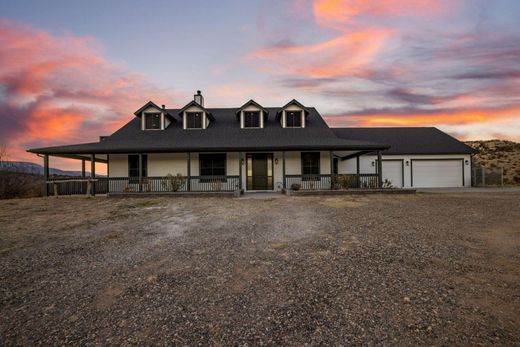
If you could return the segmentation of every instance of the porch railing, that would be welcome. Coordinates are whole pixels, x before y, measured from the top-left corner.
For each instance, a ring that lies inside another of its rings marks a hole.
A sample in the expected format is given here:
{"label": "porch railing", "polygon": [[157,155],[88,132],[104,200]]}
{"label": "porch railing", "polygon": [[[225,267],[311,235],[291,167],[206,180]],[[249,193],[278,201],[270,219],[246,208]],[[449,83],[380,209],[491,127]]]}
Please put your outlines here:
{"label": "porch railing", "polygon": [[185,192],[208,192],[233,191],[240,188],[239,176],[192,176],[189,178],[185,176],[170,176],[165,177],[144,177],[140,182],[138,177],[112,177],[108,178],[108,193],[138,193]]}
{"label": "porch railing", "polygon": [[96,194],[106,194],[108,191],[108,178],[104,177],[96,177],[95,181],[88,183],[87,181],[90,177],[73,176],[75,177],[49,177],[46,183],[48,195],[55,195],[54,186],[56,186],[58,196],[59,195],[84,195],[88,193],[87,191],[89,186],[93,189]]}
{"label": "porch railing", "polygon": [[285,175],[286,189],[315,190],[340,189],[345,187],[352,188],[361,188],[370,189],[379,187],[379,179],[377,174],[345,174],[335,175],[326,174],[322,175]]}

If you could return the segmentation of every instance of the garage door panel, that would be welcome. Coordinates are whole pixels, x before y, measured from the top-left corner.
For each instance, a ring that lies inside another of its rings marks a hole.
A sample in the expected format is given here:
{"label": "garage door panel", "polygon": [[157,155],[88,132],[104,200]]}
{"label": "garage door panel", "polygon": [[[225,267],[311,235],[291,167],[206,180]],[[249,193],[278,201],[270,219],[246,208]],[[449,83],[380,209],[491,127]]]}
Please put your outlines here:
{"label": "garage door panel", "polygon": [[412,170],[413,187],[459,187],[463,186],[463,164],[462,160],[412,160]]}
{"label": "garage door panel", "polygon": [[386,180],[390,181],[393,187],[399,187],[397,188],[403,187],[403,174],[402,161],[398,160],[382,160],[382,174],[383,182],[386,178]]}

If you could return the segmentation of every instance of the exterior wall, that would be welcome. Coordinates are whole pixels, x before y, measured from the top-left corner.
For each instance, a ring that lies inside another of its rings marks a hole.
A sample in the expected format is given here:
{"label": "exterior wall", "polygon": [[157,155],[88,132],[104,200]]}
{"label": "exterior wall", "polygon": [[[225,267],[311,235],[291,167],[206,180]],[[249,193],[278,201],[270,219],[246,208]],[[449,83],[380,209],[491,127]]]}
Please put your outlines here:
{"label": "exterior wall", "polygon": [[169,174],[175,175],[179,173],[183,175],[187,175],[187,153],[152,153],[148,155],[148,176],[153,177],[161,177],[165,176]]}
{"label": "exterior wall", "polygon": [[[467,154],[463,154],[459,155],[455,154],[456,155],[383,155],[381,159],[401,159],[405,161],[403,182],[405,188],[412,188],[411,175],[411,159],[460,159],[464,160],[464,186],[469,187],[471,186],[471,156]],[[368,156],[360,156],[360,173],[376,173],[377,169],[377,166],[375,162],[377,160],[377,156],[372,155]],[[356,159],[353,158],[345,161],[339,161],[338,166],[338,174],[356,174]],[[466,159],[469,163],[467,166],[465,163]],[[405,165],[408,160],[409,166]],[[374,162],[374,166],[372,166],[372,162]]]}
{"label": "exterior wall", "polygon": [[338,159],[338,174],[356,174],[357,172],[357,165],[356,158],[351,158],[353,159],[344,160]]}
{"label": "exterior wall", "polygon": [[109,168],[109,177],[127,177],[128,175],[128,155],[124,154],[110,154],[109,157],[109,164],[108,162]]}

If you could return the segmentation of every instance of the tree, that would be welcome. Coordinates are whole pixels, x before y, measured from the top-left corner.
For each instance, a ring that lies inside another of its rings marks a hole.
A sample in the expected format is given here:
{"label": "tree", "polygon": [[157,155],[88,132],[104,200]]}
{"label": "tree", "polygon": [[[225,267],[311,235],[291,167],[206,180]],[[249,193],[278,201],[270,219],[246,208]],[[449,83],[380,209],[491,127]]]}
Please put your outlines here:
{"label": "tree", "polygon": [[3,166],[4,163],[8,161],[8,154],[7,145],[5,144],[0,144],[0,166]]}

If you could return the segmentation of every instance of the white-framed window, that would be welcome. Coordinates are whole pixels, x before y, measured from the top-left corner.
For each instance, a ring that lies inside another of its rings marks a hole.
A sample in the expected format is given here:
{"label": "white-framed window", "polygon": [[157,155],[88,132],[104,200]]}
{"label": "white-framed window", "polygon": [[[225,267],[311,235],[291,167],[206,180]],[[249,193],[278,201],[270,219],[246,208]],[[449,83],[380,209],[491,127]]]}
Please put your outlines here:
{"label": "white-framed window", "polygon": [[147,130],[160,130],[162,129],[161,122],[161,113],[157,113],[153,112],[155,113],[145,113],[143,114],[144,120],[144,129]]}
{"label": "white-framed window", "polygon": [[285,127],[290,128],[301,128],[302,126],[302,111],[285,111],[285,119],[286,117]]}
{"label": "white-framed window", "polygon": [[260,117],[261,117],[261,112],[259,111],[244,111],[243,114],[244,120],[243,122],[244,128],[260,128],[262,124]]}
{"label": "white-framed window", "polygon": [[186,112],[186,129],[202,129],[203,127],[203,112]]}

